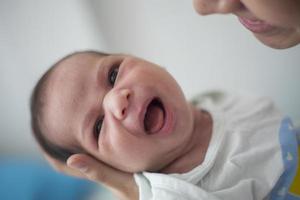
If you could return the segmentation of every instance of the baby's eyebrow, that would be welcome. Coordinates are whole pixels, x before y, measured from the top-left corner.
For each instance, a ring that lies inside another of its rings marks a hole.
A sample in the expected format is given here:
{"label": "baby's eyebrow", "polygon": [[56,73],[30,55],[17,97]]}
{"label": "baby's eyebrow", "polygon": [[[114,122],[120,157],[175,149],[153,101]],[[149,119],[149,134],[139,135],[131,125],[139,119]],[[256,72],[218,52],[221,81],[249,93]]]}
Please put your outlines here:
{"label": "baby's eyebrow", "polygon": [[105,64],[103,67],[103,57],[102,60],[99,61],[96,66],[97,68],[95,75],[96,75],[96,79],[97,83],[101,83],[105,77],[104,70],[105,72]]}
{"label": "baby's eyebrow", "polygon": [[94,101],[89,107],[83,114],[83,118],[81,122],[82,128],[81,126],[80,140],[85,141],[87,137],[91,137],[91,133],[94,137],[94,128],[97,118],[103,114],[102,106],[101,106],[103,98],[103,93],[101,93],[105,91],[105,84],[106,82],[102,80],[107,80],[107,70],[109,69],[109,65],[107,65],[103,64],[103,58],[101,58],[102,60],[97,63],[95,67],[96,67],[95,71],[92,77],[93,81],[92,80],[93,84],[96,84],[97,92],[97,93],[100,92],[97,95],[98,100],[94,105]]}
{"label": "baby's eyebrow", "polygon": [[[88,130],[91,125],[91,123],[95,123],[96,119],[93,106],[89,109],[83,114],[83,119],[81,125],[82,123],[81,135],[81,137],[83,140],[90,131]],[[97,67],[96,72],[94,77],[92,77],[98,85],[101,83],[101,79],[103,76],[103,66],[101,66],[101,61],[99,65],[99,63],[95,66]]]}

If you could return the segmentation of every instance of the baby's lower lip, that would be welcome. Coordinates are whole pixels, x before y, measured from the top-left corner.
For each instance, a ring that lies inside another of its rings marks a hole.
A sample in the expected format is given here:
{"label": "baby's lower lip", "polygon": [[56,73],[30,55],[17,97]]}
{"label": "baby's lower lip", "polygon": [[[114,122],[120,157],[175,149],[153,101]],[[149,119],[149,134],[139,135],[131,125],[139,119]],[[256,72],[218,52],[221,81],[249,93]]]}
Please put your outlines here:
{"label": "baby's lower lip", "polygon": [[165,102],[162,102],[164,107],[165,115],[164,123],[162,128],[161,129],[157,134],[158,136],[162,135],[160,136],[166,136],[172,133],[174,128],[175,120],[175,116],[172,110],[168,105],[167,106]]}
{"label": "baby's lower lip", "polygon": [[175,116],[171,109],[168,106],[164,105],[165,107],[165,121],[164,125],[161,130],[161,133],[163,133],[163,135],[168,135],[172,133],[174,127],[175,121]]}
{"label": "baby's lower lip", "polygon": [[269,24],[264,21],[256,19],[251,19],[243,17],[238,17],[240,22],[249,30],[253,32],[254,33],[266,33],[272,31],[275,27]]}

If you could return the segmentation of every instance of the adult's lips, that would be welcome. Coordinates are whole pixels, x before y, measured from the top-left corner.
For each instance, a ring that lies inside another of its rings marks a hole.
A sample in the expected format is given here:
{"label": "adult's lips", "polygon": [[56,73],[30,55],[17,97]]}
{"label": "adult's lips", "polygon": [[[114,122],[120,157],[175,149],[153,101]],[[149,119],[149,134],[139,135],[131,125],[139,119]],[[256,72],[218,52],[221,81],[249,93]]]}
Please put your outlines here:
{"label": "adult's lips", "polygon": [[160,99],[154,97],[147,107],[146,112],[144,118],[144,128],[147,134],[149,134],[149,135],[157,133],[164,127],[166,119],[166,112],[163,104]]}
{"label": "adult's lips", "polygon": [[255,33],[266,33],[272,31],[275,27],[262,20],[256,19],[254,18],[238,17],[240,22],[249,30]]}

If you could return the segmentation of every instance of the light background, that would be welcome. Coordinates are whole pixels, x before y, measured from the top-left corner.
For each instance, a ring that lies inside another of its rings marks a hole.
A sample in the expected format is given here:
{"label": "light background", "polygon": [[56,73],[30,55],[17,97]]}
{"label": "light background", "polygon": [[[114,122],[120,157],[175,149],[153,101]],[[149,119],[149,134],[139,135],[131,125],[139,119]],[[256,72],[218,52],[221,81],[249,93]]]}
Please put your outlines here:
{"label": "light background", "polygon": [[29,99],[32,88],[42,73],[58,59],[66,54],[77,50],[94,49],[110,52],[133,54],[152,61],[165,67],[172,73],[179,82],[188,98],[199,92],[215,88],[222,88],[246,91],[271,97],[285,113],[289,115],[298,123],[300,118],[300,46],[284,50],[274,50],[261,44],[246,30],[242,27],[234,16],[212,16],[202,17],[197,15],[192,8],[192,0],[170,0],[133,0],[129,1],[119,0],[53,0],[49,1],[27,0],[0,0],[0,151],[0,155],[21,155],[40,156],[39,151],[31,135],[29,108]]}

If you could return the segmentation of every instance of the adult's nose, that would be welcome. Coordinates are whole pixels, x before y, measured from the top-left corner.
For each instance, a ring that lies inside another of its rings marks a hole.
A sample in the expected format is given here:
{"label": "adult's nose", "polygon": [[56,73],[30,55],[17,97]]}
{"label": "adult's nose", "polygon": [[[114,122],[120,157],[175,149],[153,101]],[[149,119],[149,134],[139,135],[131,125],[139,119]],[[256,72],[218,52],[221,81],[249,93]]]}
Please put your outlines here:
{"label": "adult's nose", "polygon": [[104,111],[105,111],[105,115],[109,113],[106,113],[107,111],[108,112],[114,116],[116,118],[120,120],[122,120],[126,117],[127,113],[127,110],[129,105],[130,97],[132,94],[131,90],[127,89],[111,89],[105,96],[103,102]]}
{"label": "adult's nose", "polygon": [[226,14],[233,13],[242,8],[243,6],[243,5],[240,0],[193,0],[194,8],[198,13],[202,15],[215,14]]}

